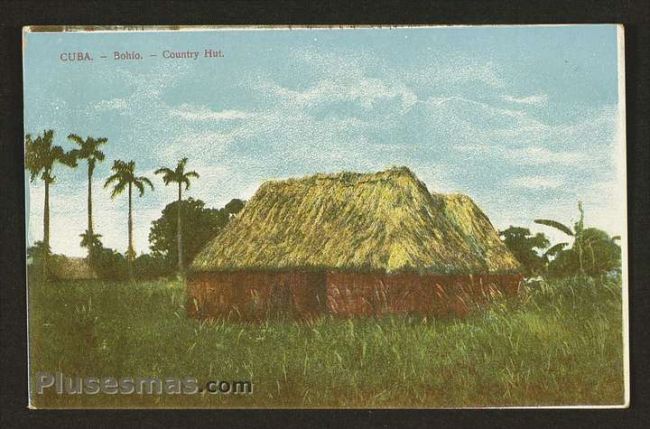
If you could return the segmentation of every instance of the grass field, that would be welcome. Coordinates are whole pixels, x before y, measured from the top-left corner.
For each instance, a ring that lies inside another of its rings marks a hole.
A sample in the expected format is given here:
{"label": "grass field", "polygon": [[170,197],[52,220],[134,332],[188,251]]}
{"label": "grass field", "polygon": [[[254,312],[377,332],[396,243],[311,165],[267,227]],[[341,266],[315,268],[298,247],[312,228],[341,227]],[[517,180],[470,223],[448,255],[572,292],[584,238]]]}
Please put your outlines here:
{"label": "grass field", "polygon": [[42,395],[32,395],[34,407],[404,407],[408,408],[541,405],[622,404],[624,400],[621,282],[598,283],[576,279],[552,283],[526,292],[516,300],[496,302],[463,320],[426,320],[410,317],[395,317],[343,320],[325,317],[309,325],[278,321],[257,325],[198,321],[186,318],[184,288],[180,282],[164,281],[138,284],[90,282],[74,283],[30,284],[30,324],[31,374],[60,372],[68,376],[105,377],[195,377],[199,380],[253,381],[253,395],[55,395],[50,388]]}

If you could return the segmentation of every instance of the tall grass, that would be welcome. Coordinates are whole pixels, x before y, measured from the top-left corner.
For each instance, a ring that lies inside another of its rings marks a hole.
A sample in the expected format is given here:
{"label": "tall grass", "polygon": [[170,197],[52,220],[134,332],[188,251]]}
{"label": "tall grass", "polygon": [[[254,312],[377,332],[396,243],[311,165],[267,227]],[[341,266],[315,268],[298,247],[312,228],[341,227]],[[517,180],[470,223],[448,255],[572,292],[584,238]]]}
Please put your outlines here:
{"label": "tall grass", "polygon": [[513,300],[499,301],[465,319],[429,319],[401,316],[347,320],[325,317],[309,324],[276,321],[259,324],[198,321],[186,318],[183,284],[163,281],[138,284],[92,282],[45,284],[30,284],[30,329],[31,373],[60,372],[69,376],[154,377],[195,377],[201,380],[251,380],[254,384],[254,395],[79,395],[33,394],[33,404],[38,407],[445,407],[532,405],[622,404],[623,400],[623,351],[620,283],[574,279],[545,284]]}

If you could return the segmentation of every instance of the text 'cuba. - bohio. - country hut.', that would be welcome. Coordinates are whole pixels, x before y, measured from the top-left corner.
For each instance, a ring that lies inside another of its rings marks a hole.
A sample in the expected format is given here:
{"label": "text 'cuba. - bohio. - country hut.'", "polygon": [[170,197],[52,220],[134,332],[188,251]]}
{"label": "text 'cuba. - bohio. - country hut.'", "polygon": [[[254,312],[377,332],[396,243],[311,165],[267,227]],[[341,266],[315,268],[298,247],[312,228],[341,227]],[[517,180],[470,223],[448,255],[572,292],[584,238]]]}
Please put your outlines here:
{"label": "text 'cuba. - bohio. - country hut.'", "polygon": [[198,254],[192,264],[188,279],[188,311],[195,317],[239,317],[247,319],[263,318],[277,311],[301,318],[324,313],[339,315],[375,315],[387,313],[448,314],[467,311],[467,298],[499,293],[516,293],[521,280],[520,265],[504,245],[487,217],[471,199],[464,195],[430,193],[408,168],[402,167],[371,174],[345,173],[266,182],[257,191],[240,214]]}

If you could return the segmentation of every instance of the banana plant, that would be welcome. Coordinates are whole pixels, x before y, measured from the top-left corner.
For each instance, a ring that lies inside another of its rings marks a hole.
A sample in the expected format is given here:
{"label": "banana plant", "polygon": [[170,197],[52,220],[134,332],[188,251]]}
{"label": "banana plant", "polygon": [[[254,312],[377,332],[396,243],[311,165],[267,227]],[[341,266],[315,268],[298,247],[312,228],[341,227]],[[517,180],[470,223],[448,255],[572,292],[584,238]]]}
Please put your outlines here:
{"label": "banana plant", "polygon": [[[595,263],[595,259],[591,243],[585,243],[583,239],[584,229],[584,211],[582,202],[578,202],[578,208],[580,215],[579,219],[574,225],[573,229],[557,221],[548,219],[538,219],[534,220],[535,223],[551,227],[556,229],[573,238],[573,244],[572,248],[575,248],[578,255],[579,267],[580,273],[584,275],[584,262],[583,257],[585,246],[591,249],[592,263]],[[566,248],[570,244],[567,242],[562,242],[556,244],[548,249],[545,253],[545,257],[553,256]]]}

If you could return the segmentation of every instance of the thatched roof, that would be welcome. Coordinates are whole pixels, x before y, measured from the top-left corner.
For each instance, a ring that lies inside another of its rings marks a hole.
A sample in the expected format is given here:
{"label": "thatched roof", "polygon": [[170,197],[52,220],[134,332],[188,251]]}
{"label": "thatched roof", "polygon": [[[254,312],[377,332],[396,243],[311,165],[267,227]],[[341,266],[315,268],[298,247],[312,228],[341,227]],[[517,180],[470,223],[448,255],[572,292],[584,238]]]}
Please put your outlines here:
{"label": "thatched roof", "polygon": [[275,270],[300,270],[321,269],[394,272],[411,271],[446,274],[512,272],[520,270],[517,261],[500,240],[489,220],[468,196],[431,194],[409,169],[402,167],[371,174],[345,173],[266,182],[262,185],[237,217],[196,256],[191,268],[196,271]]}

